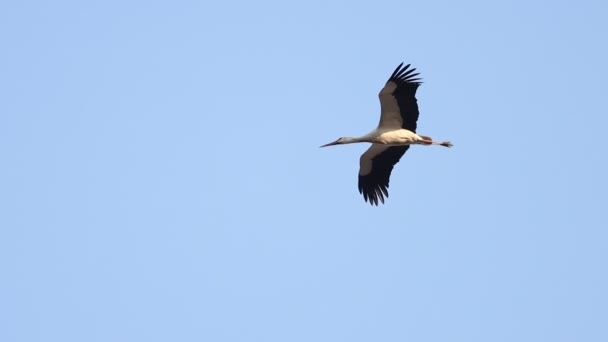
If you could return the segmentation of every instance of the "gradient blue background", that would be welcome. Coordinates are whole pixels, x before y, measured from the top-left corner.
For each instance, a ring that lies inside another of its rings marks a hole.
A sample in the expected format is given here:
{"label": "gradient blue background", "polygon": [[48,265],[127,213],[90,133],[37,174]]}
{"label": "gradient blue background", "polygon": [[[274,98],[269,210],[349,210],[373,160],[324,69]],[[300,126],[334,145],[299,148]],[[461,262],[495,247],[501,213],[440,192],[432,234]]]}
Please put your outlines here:
{"label": "gradient blue background", "polygon": [[[0,271],[0,341],[262,341],[519,341],[608,341],[608,167],[606,163],[608,6],[605,1],[309,1],[4,1],[0,6]],[[454,142],[455,148],[412,147],[393,172],[389,203],[377,208],[364,203],[356,188],[358,157],[368,146],[352,145],[321,149],[317,147],[340,136],[365,134],[377,125],[379,109],[377,93],[399,62],[413,63],[421,73],[419,133]]]}

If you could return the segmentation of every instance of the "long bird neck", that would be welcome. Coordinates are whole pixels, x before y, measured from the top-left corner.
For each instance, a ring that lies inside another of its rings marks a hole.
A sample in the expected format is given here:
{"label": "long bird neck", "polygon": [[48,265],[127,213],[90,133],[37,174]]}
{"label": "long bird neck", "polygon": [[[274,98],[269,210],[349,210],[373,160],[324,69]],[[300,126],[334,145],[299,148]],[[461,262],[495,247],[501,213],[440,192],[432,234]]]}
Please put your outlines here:
{"label": "long bird neck", "polygon": [[341,139],[340,143],[343,144],[347,144],[365,142],[370,142],[369,137],[365,136],[357,137],[345,137]]}

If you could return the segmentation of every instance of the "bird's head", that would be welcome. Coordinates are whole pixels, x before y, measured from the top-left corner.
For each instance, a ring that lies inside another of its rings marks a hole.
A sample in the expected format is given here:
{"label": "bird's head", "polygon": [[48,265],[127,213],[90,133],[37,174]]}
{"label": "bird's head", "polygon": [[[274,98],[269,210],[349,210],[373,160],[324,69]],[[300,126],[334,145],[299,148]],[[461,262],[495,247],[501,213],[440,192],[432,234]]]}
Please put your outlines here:
{"label": "bird's head", "polygon": [[345,137],[341,137],[334,141],[321,146],[319,147],[324,147],[336,145],[345,143],[346,138]]}

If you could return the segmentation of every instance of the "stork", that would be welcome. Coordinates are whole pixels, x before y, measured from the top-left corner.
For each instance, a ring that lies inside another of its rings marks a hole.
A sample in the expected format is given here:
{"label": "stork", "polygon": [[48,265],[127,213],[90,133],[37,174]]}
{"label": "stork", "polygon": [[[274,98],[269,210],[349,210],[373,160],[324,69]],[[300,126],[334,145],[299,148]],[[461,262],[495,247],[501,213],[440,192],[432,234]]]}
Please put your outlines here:
{"label": "stork", "polygon": [[439,142],[435,141],[430,137],[416,134],[417,122],[419,115],[419,111],[415,95],[418,88],[421,83],[415,68],[409,68],[410,64],[404,66],[402,62],[394,71],[379,94],[381,109],[381,115],[378,127],[368,134],[358,137],[342,137],[321,147],[345,144],[365,142],[372,143],[371,147],[361,155],[358,182],[358,188],[365,201],[377,206],[379,202],[384,203],[385,197],[388,198],[389,177],[394,166],[411,146],[415,144],[426,145],[438,145],[446,147],[453,147],[449,141]]}

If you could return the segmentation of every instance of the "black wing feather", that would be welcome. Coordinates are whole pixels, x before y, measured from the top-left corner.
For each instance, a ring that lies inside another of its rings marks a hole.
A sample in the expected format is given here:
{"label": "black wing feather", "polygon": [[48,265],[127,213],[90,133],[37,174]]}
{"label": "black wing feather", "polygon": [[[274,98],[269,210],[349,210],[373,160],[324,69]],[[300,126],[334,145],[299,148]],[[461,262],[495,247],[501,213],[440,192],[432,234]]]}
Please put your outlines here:
{"label": "black wing feather", "polygon": [[417,123],[419,115],[419,111],[415,95],[418,88],[421,83],[420,78],[416,78],[420,73],[412,73],[417,70],[415,68],[409,69],[410,63],[404,67],[402,62],[395,70],[387,82],[394,82],[397,86],[392,93],[398,104],[403,121],[402,128],[416,133]]}
{"label": "black wing feather", "polygon": [[366,202],[368,201],[372,205],[378,205],[379,202],[384,203],[384,197],[388,198],[388,192],[390,176],[392,170],[395,165],[405,153],[408,149],[409,145],[403,146],[391,146],[381,153],[372,158],[372,168],[370,173],[366,175],[359,175],[358,186],[359,191],[363,196]]}

